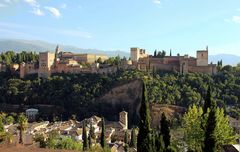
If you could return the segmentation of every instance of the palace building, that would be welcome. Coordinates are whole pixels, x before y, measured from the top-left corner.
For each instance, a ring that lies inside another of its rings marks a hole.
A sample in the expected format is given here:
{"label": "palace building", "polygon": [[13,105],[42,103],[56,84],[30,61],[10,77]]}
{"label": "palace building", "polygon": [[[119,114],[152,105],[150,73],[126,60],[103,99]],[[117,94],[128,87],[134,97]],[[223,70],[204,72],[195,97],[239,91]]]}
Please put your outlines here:
{"label": "palace building", "polygon": [[[104,72],[104,70],[107,72],[112,72],[111,69],[106,71],[106,69],[102,70],[98,70],[98,63],[94,63],[99,57],[103,61],[107,60],[109,58],[105,55],[85,54],[74,54],[70,52],[61,52],[59,46],[57,46],[55,52],[56,53],[46,52],[40,52],[39,55],[39,64],[35,63],[21,63],[20,66],[20,77],[23,78],[27,75],[34,74],[38,74],[38,77],[42,78],[46,78],[50,76],[51,76],[52,73],[79,73],[83,72],[90,73]],[[78,63],[86,63],[91,64],[91,67],[84,68]]]}
{"label": "palace building", "polygon": [[131,48],[131,58],[133,62],[133,63],[139,70],[148,71],[158,70],[169,71],[176,71],[182,73],[194,72],[199,73],[215,74],[217,71],[216,64],[209,64],[208,57],[208,48],[207,46],[206,50],[198,50],[196,54],[196,58],[194,57],[189,57],[188,55],[180,56],[171,56],[157,57],[146,54],[144,49],[135,48]]}

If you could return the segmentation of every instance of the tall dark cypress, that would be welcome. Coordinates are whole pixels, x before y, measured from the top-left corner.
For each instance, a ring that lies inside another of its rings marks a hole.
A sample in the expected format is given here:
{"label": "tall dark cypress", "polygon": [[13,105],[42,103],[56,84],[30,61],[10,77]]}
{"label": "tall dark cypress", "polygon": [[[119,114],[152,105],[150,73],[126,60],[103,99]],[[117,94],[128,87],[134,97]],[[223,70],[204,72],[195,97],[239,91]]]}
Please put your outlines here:
{"label": "tall dark cypress", "polygon": [[203,109],[203,114],[206,114],[208,109],[209,108],[210,108],[212,104],[211,99],[211,87],[209,86],[207,91],[207,95],[206,95],[204,104]]}
{"label": "tall dark cypress", "polygon": [[124,140],[125,146],[124,147],[124,151],[127,152],[129,151],[129,143],[128,145],[129,141],[128,136],[128,131],[126,129],[125,134]]}
{"label": "tall dark cypress", "polygon": [[102,126],[101,139],[100,143],[102,148],[105,148],[106,146],[105,132],[105,122],[103,116],[102,118]]}
{"label": "tall dark cypress", "polygon": [[205,136],[203,150],[205,152],[205,151],[208,152],[216,152],[217,148],[216,147],[216,141],[217,143],[215,135],[216,121],[216,105],[215,100],[214,102],[211,98],[211,93],[209,90],[209,94],[208,92],[206,99],[209,99],[210,106],[210,110],[207,121],[205,128]]}
{"label": "tall dark cypress", "polygon": [[131,132],[131,138],[130,147],[136,148],[137,146],[136,132],[135,128],[133,128]]}
{"label": "tall dark cypress", "polygon": [[127,144],[129,143],[128,133],[126,129],[124,139],[124,143]]}
{"label": "tall dark cypress", "polygon": [[83,151],[87,151],[89,148],[88,139],[86,129],[86,124],[84,119],[83,126],[83,133],[82,137],[83,143]]}
{"label": "tall dark cypress", "polygon": [[165,144],[163,140],[163,136],[160,134],[155,134],[155,139],[156,151],[159,152],[164,152],[165,150]]}
{"label": "tall dark cypress", "polygon": [[142,100],[140,109],[139,114],[140,112],[139,132],[137,140],[137,148],[138,152],[152,152],[152,145],[151,136],[152,138],[151,132],[151,128],[150,123],[151,125],[151,120],[149,108],[149,104],[147,100],[147,95],[145,83],[143,81],[142,90]]}
{"label": "tall dark cypress", "polygon": [[94,130],[92,125],[92,121],[90,124],[90,128],[89,132],[88,139],[89,148],[91,148],[92,144],[92,139],[94,135]]}
{"label": "tall dark cypress", "polygon": [[163,111],[160,123],[161,129],[160,127],[160,132],[163,138],[164,144],[166,148],[170,145],[170,137],[171,139],[170,132],[169,121],[167,119],[164,112]]}

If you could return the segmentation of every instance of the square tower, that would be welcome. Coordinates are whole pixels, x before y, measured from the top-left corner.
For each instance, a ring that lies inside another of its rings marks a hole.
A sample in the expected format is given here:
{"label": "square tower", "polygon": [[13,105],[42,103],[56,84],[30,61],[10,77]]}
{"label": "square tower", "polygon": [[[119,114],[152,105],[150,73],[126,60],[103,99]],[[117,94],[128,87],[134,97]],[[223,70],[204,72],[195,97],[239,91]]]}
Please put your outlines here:
{"label": "square tower", "polygon": [[138,48],[131,48],[131,60],[134,62],[138,62],[140,55],[140,49]]}
{"label": "square tower", "polygon": [[51,74],[51,69],[54,63],[55,55],[54,53],[46,52],[43,52],[39,53],[39,66],[38,77],[45,78],[49,77]]}
{"label": "square tower", "polygon": [[125,111],[123,111],[119,113],[119,122],[124,125],[124,128],[122,129],[128,129],[128,113]]}
{"label": "square tower", "polygon": [[197,51],[197,66],[208,66],[208,48],[205,50],[201,50]]}

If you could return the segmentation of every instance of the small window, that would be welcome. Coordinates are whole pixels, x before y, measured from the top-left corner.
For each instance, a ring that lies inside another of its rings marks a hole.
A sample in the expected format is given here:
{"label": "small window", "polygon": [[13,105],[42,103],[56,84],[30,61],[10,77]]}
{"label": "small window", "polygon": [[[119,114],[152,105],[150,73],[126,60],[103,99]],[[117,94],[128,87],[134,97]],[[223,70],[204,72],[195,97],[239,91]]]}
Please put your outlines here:
{"label": "small window", "polygon": [[203,58],[203,53],[202,56]]}

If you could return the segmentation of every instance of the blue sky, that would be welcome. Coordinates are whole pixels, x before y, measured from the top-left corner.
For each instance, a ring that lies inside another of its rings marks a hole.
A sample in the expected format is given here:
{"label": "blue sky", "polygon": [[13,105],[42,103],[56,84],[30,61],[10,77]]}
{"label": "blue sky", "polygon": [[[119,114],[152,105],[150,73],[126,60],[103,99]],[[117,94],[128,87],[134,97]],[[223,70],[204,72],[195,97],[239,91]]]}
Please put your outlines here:
{"label": "blue sky", "polygon": [[215,54],[224,53],[240,55],[240,0],[60,0],[0,0],[0,38],[38,40],[42,40],[53,43],[72,45],[82,48],[89,48],[105,50],[119,50],[128,51],[130,47],[140,47],[152,52],[156,49],[163,50],[173,50],[173,54],[189,54],[195,57],[195,51],[199,49],[203,49],[208,45],[211,54]]}

